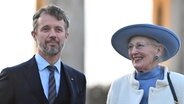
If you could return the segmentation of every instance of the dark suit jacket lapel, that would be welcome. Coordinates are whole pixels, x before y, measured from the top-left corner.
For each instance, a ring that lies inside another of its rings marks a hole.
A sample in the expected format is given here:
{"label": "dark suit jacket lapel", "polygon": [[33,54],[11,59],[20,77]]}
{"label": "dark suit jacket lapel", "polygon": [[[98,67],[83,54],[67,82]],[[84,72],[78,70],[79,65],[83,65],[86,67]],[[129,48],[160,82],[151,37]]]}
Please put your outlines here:
{"label": "dark suit jacket lapel", "polygon": [[68,68],[70,67],[67,67],[61,63],[61,67],[65,74],[67,83],[68,84],[71,96],[70,101],[72,102],[69,104],[78,104],[76,102],[77,92],[79,92],[79,89],[77,87],[77,83],[73,74],[71,71],[72,70]]}
{"label": "dark suit jacket lapel", "polygon": [[24,74],[29,85],[33,93],[40,103],[41,104],[47,104],[48,102],[48,101],[44,93],[43,88],[41,82],[40,75],[39,77],[38,67],[35,59],[34,57],[26,63],[28,64],[26,65],[25,66]]}

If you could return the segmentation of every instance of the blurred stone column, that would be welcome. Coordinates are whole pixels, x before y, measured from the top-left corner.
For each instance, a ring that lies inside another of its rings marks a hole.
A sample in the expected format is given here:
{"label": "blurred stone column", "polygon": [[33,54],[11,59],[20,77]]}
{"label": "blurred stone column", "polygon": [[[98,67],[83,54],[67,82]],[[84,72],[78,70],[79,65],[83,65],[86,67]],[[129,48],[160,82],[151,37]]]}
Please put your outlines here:
{"label": "blurred stone column", "polygon": [[70,20],[69,35],[68,40],[62,53],[62,59],[64,62],[65,63],[77,69],[82,72],[84,72],[84,1],[82,0],[44,0],[45,4],[54,4],[58,6],[59,6],[64,9]]}
{"label": "blurred stone column", "polygon": [[183,7],[184,3],[184,0],[171,0],[171,26],[173,30],[174,28],[174,31],[180,35],[181,39],[181,48],[179,52],[173,60],[173,64],[171,65],[173,69],[177,69],[176,71],[180,73],[184,74],[184,5]]}
{"label": "blurred stone column", "polygon": [[183,3],[184,5],[184,0],[154,0],[154,16],[153,14],[154,19],[154,23],[165,26],[170,28],[176,32],[181,38],[181,48],[176,56],[175,56],[169,60],[168,60],[166,64],[169,68],[169,70],[175,71],[180,73],[184,74],[184,45],[183,39],[184,41],[184,23],[183,19],[184,15],[184,10]]}

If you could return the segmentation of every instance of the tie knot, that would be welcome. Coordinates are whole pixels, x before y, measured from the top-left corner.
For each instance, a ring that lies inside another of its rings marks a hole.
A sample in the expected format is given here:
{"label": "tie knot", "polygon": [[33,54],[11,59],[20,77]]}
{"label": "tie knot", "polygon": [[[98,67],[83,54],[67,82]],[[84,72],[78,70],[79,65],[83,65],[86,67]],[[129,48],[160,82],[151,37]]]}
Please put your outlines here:
{"label": "tie knot", "polygon": [[54,72],[56,69],[56,67],[52,65],[48,65],[47,67],[49,71]]}

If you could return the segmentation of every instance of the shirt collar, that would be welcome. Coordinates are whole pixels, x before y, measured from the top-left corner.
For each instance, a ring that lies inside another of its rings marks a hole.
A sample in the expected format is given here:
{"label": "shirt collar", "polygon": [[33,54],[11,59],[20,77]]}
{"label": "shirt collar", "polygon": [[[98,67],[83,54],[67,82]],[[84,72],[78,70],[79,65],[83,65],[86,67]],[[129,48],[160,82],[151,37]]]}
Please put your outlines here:
{"label": "shirt collar", "polygon": [[[50,65],[41,55],[37,54],[36,53],[35,57],[38,67],[39,71],[44,71],[42,70],[46,69],[47,66]],[[61,62],[60,58],[54,65],[57,69],[58,72],[60,73],[61,70],[59,70],[61,67],[60,60]]]}

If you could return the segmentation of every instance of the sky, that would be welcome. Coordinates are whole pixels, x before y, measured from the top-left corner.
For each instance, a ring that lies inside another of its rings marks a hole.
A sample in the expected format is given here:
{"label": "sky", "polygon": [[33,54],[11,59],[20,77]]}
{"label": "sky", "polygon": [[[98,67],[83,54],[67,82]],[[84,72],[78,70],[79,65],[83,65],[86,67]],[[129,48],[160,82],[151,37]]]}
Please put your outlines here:
{"label": "sky", "polygon": [[[126,74],[131,73],[134,69],[130,61],[124,58],[120,55],[112,48],[111,43],[111,38],[113,33],[124,26],[137,23],[152,23],[152,0],[85,0],[85,61],[85,73],[87,80],[87,85],[91,86],[99,84],[109,84],[116,79]],[[15,65],[27,60],[31,58],[34,54],[34,41],[31,35],[32,27],[32,17],[35,11],[35,0],[12,0],[11,2],[7,0],[3,0],[0,4],[0,11],[1,15],[0,22],[0,45],[1,49],[0,54],[0,70],[6,67]]]}
{"label": "sky", "polygon": [[33,0],[11,0],[11,2],[8,0],[2,0],[0,4],[0,11],[1,15],[0,20],[0,45],[1,49],[0,54],[0,70],[6,67],[15,65],[28,59],[33,56],[34,51],[33,40],[31,36],[32,24],[32,16],[35,10],[35,1]]}
{"label": "sky", "polygon": [[152,23],[152,0],[86,0],[85,5],[85,27],[85,33],[86,37],[85,42],[86,42],[85,49],[85,66],[86,74],[88,82],[88,86],[100,85],[109,84],[116,79],[126,74],[130,73],[135,70],[134,69],[130,61],[126,59],[117,53],[112,47],[111,42],[111,38],[112,36],[116,31],[124,26],[137,23]]}

